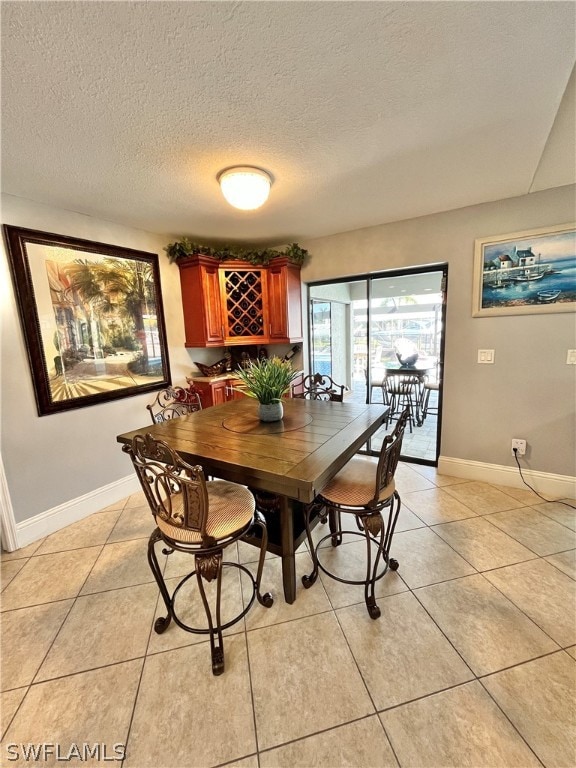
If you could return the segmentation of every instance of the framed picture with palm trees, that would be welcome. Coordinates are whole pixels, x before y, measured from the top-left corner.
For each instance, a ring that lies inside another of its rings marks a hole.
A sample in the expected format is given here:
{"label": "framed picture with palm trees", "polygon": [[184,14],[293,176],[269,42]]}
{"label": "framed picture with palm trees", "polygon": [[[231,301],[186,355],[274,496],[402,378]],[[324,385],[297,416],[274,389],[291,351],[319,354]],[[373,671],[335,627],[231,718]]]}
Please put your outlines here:
{"label": "framed picture with palm trees", "polygon": [[42,416],[164,388],[170,383],[170,376],[157,255],[107,244],[5,225],[4,232],[20,318],[27,350],[38,412]]}

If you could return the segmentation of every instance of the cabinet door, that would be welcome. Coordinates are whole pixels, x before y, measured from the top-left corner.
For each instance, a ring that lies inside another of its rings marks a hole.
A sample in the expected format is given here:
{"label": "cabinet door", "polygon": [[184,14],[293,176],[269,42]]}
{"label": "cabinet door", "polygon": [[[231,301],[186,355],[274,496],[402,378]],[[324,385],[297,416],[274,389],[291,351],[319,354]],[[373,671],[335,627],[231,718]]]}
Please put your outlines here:
{"label": "cabinet door", "polygon": [[265,343],[268,339],[267,316],[267,288],[265,271],[259,268],[231,265],[220,266],[220,291],[223,303],[222,310],[226,344]]}
{"label": "cabinet door", "polygon": [[212,391],[212,395],[213,405],[218,405],[226,403],[226,394],[228,382],[226,379],[221,381],[215,382],[211,384]]}
{"label": "cabinet door", "polygon": [[236,400],[241,399],[247,397],[241,392],[234,388],[242,385],[242,381],[239,379],[231,379],[228,381],[227,392],[227,400]]}
{"label": "cabinet door", "polygon": [[198,392],[200,396],[201,403],[203,408],[211,407],[213,405],[212,390],[210,383],[206,382],[195,382],[194,387]]}
{"label": "cabinet door", "polygon": [[286,291],[286,275],[285,270],[281,267],[273,266],[269,268],[268,279],[268,287],[270,318],[270,324],[269,333],[271,341],[283,341],[288,339],[288,325]]}
{"label": "cabinet door", "polygon": [[224,346],[224,341],[218,273],[218,263],[213,259],[201,256],[194,256],[179,262],[186,344],[187,347],[201,347]]}
{"label": "cabinet door", "polygon": [[231,387],[232,381],[228,379],[222,379],[215,381],[211,381],[195,382],[194,386],[199,392],[203,409],[224,403],[233,398],[231,394]]}
{"label": "cabinet door", "polygon": [[216,265],[202,266],[202,284],[204,303],[204,309],[206,342],[224,344],[224,330],[222,322],[221,303],[219,279],[218,267]]}
{"label": "cabinet door", "polygon": [[272,343],[290,343],[302,340],[302,319],[300,270],[298,266],[290,264],[283,260],[271,264],[268,271],[269,332],[269,338]]}

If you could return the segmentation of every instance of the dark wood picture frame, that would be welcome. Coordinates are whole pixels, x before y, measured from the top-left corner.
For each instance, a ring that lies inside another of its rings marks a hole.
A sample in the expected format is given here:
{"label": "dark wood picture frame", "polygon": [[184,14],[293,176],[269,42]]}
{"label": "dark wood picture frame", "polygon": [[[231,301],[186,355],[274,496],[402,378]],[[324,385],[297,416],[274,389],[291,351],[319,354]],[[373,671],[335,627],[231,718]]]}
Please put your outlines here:
{"label": "dark wood picture frame", "polygon": [[154,391],[170,385],[170,371],[157,255],[118,246],[12,226],[4,225],[4,233],[19,313],[26,346],[38,412],[42,416]]}

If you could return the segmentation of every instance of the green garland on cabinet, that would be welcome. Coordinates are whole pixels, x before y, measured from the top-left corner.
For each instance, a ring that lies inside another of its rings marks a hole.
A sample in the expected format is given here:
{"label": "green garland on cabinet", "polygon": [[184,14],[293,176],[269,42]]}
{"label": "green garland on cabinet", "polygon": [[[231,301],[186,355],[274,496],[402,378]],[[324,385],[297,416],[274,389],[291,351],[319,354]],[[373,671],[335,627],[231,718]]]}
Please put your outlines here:
{"label": "green garland on cabinet", "polygon": [[195,254],[207,255],[222,261],[239,260],[246,261],[254,265],[268,265],[275,257],[285,257],[294,264],[302,265],[305,259],[309,255],[307,250],[300,247],[297,243],[293,243],[283,250],[279,250],[267,248],[261,249],[252,248],[246,249],[236,246],[224,246],[216,248],[195,243],[185,236],[178,241],[170,244],[164,249],[171,263]]}

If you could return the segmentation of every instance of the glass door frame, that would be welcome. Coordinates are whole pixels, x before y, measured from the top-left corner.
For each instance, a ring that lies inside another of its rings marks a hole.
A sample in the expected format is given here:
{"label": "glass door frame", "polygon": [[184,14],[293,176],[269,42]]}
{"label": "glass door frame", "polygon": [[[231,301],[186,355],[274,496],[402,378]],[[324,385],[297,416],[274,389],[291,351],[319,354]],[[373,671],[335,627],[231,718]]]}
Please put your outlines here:
{"label": "glass door frame", "polygon": [[[442,296],[440,318],[441,327],[438,364],[438,378],[439,384],[437,408],[438,409],[436,437],[435,461],[415,456],[401,456],[402,460],[411,463],[432,466],[437,466],[440,453],[442,423],[444,367],[448,278],[448,264],[444,262],[418,266],[352,275],[330,279],[318,280],[307,283],[306,292],[309,322],[308,329],[308,371],[312,373],[312,301],[322,300],[310,296],[311,289],[317,286],[365,282],[366,286],[367,314],[367,327],[366,350],[367,360],[370,361],[371,343],[371,336],[369,331],[371,326],[371,313],[372,281],[384,278],[398,278],[434,272],[441,272],[441,292]],[[366,382],[367,402],[371,389],[371,366],[367,365]],[[372,449],[369,440],[366,450],[360,452],[373,456],[378,456],[379,452]]]}
{"label": "glass door frame", "polygon": [[[323,299],[311,298],[309,300],[310,319],[309,330],[309,349],[310,369],[312,372],[312,367],[314,366],[314,372],[319,372],[323,374],[328,373],[328,376],[332,374],[333,355],[332,348],[332,302]],[[329,325],[330,347],[330,360],[329,371],[318,370],[318,365],[314,365],[315,352],[315,348],[314,329],[315,325],[314,320],[314,304],[329,304]]]}

